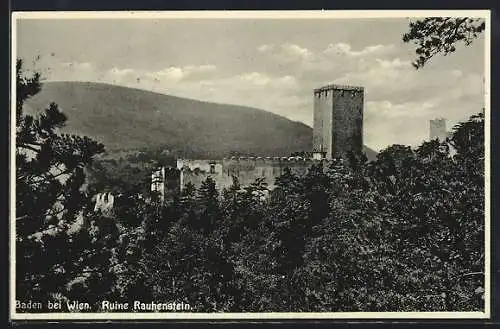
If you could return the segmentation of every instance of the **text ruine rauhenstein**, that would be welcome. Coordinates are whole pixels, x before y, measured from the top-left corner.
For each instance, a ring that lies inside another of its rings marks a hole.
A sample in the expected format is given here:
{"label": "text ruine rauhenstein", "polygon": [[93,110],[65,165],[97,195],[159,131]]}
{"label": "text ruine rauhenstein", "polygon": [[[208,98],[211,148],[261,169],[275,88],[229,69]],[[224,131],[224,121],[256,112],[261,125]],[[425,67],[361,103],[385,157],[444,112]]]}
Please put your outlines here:
{"label": "text ruine rauhenstein", "polygon": [[128,302],[123,303],[107,301],[101,301],[101,311],[190,311],[191,309],[190,305],[186,303],[180,302],[181,303],[173,302],[148,302],[134,301],[131,306]]}

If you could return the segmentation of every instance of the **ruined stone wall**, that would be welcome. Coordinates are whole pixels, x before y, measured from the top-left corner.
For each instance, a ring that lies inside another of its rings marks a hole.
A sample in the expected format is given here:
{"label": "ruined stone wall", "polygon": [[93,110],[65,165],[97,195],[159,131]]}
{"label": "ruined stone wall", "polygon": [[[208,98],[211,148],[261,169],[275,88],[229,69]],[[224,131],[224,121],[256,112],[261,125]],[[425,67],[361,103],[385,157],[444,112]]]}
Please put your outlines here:
{"label": "ruined stone wall", "polygon": [[168,197],[173,193],[179,191],[181,186],[179,170],[176,169],[178,168],[172,167],[169,167],[165,168],[165,181],[164,185],[165,189],[165,196]]}
{"label": "ruined stone wall", "polygon": [[162,202],[164,201],[165,192],[166,188],[165,183],[165,167],[159,167],[154,170],[151,175],[151,191],[154,193],[158,193],[159,197]]}
{"label": "ruined stone wall", "polygon": [[109,214],[113,208],[115,199],[113,194],[112,194],[108,192],[106,193],[98,193],[95,197],[95,202],[94,211],[96,212],[100,210],[103,214]]}
{"label": "ruined stone wall", "polygon": [[275,179],[281,175],[287,167],[294,173],[298,175],[304,175],[313,163],[317,163],[321,161],[307,158],[295,157],[233,157],[220,160],[178,160],[177,167],[180,171],[180,181],[183,187],[188,183],[192,183],[197,189],[205,179],[210,176],[216,183],[218,189],[229,187],[233,182],[233,176],[237,176],[239,183],[243,186],[247,186],[253,183],[258,178],[263,178],[270,189],[274,188],[275,183]]}

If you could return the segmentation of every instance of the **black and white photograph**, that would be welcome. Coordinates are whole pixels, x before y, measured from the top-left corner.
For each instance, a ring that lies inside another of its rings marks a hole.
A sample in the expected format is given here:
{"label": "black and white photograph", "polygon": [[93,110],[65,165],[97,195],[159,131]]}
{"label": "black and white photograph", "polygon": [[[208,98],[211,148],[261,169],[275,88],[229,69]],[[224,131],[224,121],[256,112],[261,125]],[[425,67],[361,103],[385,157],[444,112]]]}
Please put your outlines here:
{"label": "black and white photograph", "polygon": [[12,320],[243,319],[318,319],[397,318],[484,319],[490,317],[490,12],[486,10],[422,11],[317,11],[53,12],[13,12],[12,17],[12,94],[10,156],[10,316]]}

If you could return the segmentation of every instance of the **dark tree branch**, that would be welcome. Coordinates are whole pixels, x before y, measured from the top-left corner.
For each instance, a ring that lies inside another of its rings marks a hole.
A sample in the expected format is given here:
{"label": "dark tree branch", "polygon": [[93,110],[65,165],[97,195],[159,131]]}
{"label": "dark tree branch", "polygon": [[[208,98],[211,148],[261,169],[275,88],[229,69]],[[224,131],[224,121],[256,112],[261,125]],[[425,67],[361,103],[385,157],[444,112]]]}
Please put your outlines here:
{"label": "dark tree branch", "polygon": [[477,38],[479,34],[483,32],[485,28],[484,20],[467,17],[457,18],[452,18],[430,17],[410,23],[409,31],[403,35],[403,41],[406,43],[412,42],[417,44],[416,54],[418,56],[412,65],[417,69],[422,68],[427,62],[437,54],[441,53],[446,55],[455,51],[455,46],[458,42],[462,42],[466,45],[470,45],[473,40]]}

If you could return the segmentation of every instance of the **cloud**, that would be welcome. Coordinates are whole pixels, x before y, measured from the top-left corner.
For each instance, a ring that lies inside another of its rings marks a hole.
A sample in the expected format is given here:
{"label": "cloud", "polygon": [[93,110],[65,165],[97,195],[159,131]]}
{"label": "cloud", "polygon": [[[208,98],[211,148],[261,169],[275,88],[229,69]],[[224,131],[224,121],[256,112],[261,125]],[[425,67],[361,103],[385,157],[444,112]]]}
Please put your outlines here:
{"label": "cloud", "polygon": [[155,80],[160,81],[169,81],[178,82],[184,79],[193,78],[209,75],[214,73],[217,69],[215,65],[185,65],[187,66],[179,67],[172,66],[153,72],[149,72],[145,74]]}
{"label": "cloud", "polygon": [[178,67],[174,66],[167,67],[154,71],[137,68],[123,67],[114,67],[107,69],[99,68],[88,62],[73,62],[65,61],[56,65],[43,62],[40,69],[47,80],[58,81],[64,80],[77,81],[89,81],[128,85],[139,82],[142,80],[149,80],[157,82],[170,83],[177,83],[182,80],[207,78],[216,73],[217,67],[211,64],[195,65],[187,65]]}
{"label": "cloud", "polygon": [[258,52],[262,53],[266,53],[269,52],[274,49],[274,45],[264,44],[262,45],[261,45],[257,48]]}
{"label": "cloud", "polygon": [[[262,67],[269,72],[278,72],[282,75],[294,76],[297,87],[292,95],[278,91],[283,96],[282,100],[292,99],[297,104],[287,104],[290,113],[288,117],[300,117],[301,121],[311,124],[312,115],[307,114],[312,112],[313,104],[312,89],[331,83],[365,86],[365,118],[364,131],[366,144],[376,149],[381,149],[393,143],[398,143],[418,146],[428,135],[428,121],[436,117],[446,117],[450,127],[481,109],[483,93],[482,75],[463,71],[457,68],[434,67],[430,69],[416,71],[411,64],[414,54],[406,53],[392,44],[375,44],[355,49],[346,41],[328,45],[322,50],[314,52],[300,45],[286,48],[291,52],[283,51],[284,46],[261,45],[258,49],[259,56],[267,56],[267,60],[275,64]],[[273,98],[270,92],[267,97]],[[301,52],[308,55],[300,56]]]}
{"label": "cloud", "polygon": [[[312,113],[307,106],[303,106],[308,100],[302,98],[299,92],[300,88],[299,83],[295,77],[288,75],[280,76],[270,75],[264,72],[254,72],[244,72],[240,74],[218,77],[200,80],[182,80],[177,83],[173,83],[166,81],[154,83],[150,79],[141,81],[142,87],[159,92],[182,97],[193,98],[213,102],[234,104],[248,106],[268,110],[281,115],[297,120],[305,119],[309,122],[308,114]],[[299,107],[305,109],[304,113],[295,110]]]}
{"label": "cloud", "polygon": [[407,60],[402,60],[399,58],[394,58],[391,60],[386,60],[377,58],[376,61],[379,65],[381,69],[397,69],[402,68],[407,69],[411,68],[411,61]]}
{"label": "cloud", "polygon": [[310,50],[306,48],[296,44],[290,43],[285,43],[278,46],[266,44],[260,45],[257,49],[258,52],[265,55],[270,55],[274,60],[279,61],[291,62],[292,63],[303,61],[309,61],[314,59],[314,53]]}
{"label": "cloud", "polygon": [[214,65],[198,65],[200,66],[192,65],[188,65],[184,67],[185,70],[189,72],[213,72],[216,70],[216,66]]}
{"label": "cloud", "polygon": [[385,56],[395,52],[396,48],[394,45],[371,45],[364,48],[358,51],[353,50],[349,44],[340,42],[335,44],[329,44],[323,52],[324,54],[329,55],[342,55],[355,57],[370,56]]}
{"label": "cloud", "polygon": [[335,79],[328,81],[332,83],[353,84],[364,86],[367,94],[370,100],[380,100],[389,99],[395,102],[400,103],[411,99],[423,102],[431,98],[447,99],[452,97],[453,92],[458,93],[456,97],[473,94],[480,97],[482,93],[482,77],[476,74],[465,74],[461,72],[459,76],[456,70],[441,69],[425,70],[414,70],[409,61],[397,57],[390,59],[381,59],[377,58],[370,62],[366,63],[364,68],[353,69]]}
{"label": "cloud", "polygon": [[250,73],[243,74],[241,75],[236,77],[235,82],[247,82],[252,85],[257,86],[264,86],[268,85],[271,81],[269,77],[264,74],[263,74],[256,72],[252,72]]}
{"label": "cloud", "polygon": [[134,72],[134,70],[129,68],[121,69],[115,67],[109,70],[109,72],[113,75],[120,76],[124,76],[135,73]]}
{"label": "cloud", "polygon": [[158,71],[147,73],[147,75],[153,79],[161,80],[162,81],[166,80],[169,81],[177,82],[181,80],[186,76],[186,72],[181,68],[177,67],[169,67]]}
{"label": "cloud", "polygon": [[230,85],[238,84],[238,88],[272,88],[282,90],[287,90],[291,89],[298,88],[298,84],[297,79],[293,76],[289,75],[276,77],[270,76],[265,73],[255,72],[248,73],[244,73],[236,76],[221,80],[218,81],[225,84]]}
{"label": "cloud", "polygon": [[375,65],[380,64],[387,66],[394,65],[398,65],[403,66],[407,64],[411,68],[410,62],[400,61],[391,62],[397,49],[393,44],[385,45],[378,44],[369,46],[355,51],[347,42],[338,42],[340,43],[330,44],[321,50],[315,52],[301,45],[290,43],[286,43],[279,45],[264,44],[257,47],[257,53],[263,64],[261,68],[272,73],[295,76],[302,81],[309,81],[313,83],[317,86],[335,79],[342,76],[346,73],[367,70]]}
{"label": "cloud", "polygon": [[113,67],[113,68],[107,71],[102,78],[102,81],[113,83],[124,83],[131,79],[133,79],[133,76],[137,74],[137,73],[134,69],[128,68],[121,69],[116,67]]}
{"label": "cloud", "polygon": [[289,58],[304,60],[308,60],[313,58],[313,53],[308,49],[295,44],[283,44],[281,47],[284,53],[289,56]]}
{"label": "cloud", "polygon": [[451,71],[454,77],[459,78],[461,78],[463,76],[463,72],[461,70],[455,69]]}
{"label": "cloud", "polygon": [[435,114],[438,109],[436,104],[432,102],[415,102],[393,103],[387,100],[382,101],[368,101],[365,103],[364,120],[364,139],[366,143],[376,150],[380,150],[392,144],[399,144],[417,146],[428,137],[428,122],[430,118],[434,118]]}

